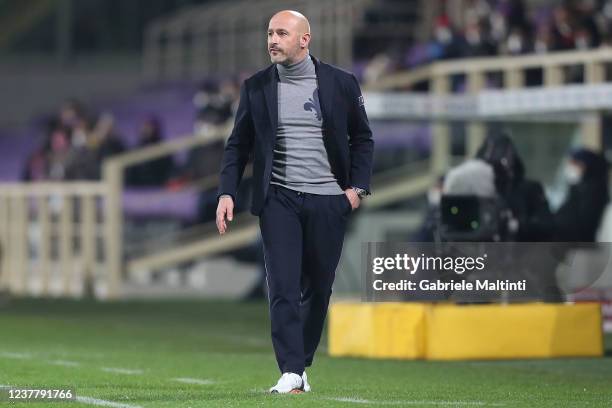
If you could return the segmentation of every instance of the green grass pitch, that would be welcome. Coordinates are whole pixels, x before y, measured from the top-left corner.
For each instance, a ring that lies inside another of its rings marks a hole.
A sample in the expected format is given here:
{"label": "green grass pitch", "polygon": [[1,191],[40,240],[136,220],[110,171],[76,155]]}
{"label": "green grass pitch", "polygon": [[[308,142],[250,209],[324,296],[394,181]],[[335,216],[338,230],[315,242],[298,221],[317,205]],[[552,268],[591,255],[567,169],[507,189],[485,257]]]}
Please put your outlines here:
{"label": "green grass pitch", "polygon": [[[314,392],[298,395],[269,395],[265,392],[279,377],[270,342],[267,309],[264,303],[197,302],[191,301],[119,302],[14,300],[0,308],[0,384],[23,388],[48,388],[73,387],[81,400],[73,402],[20,403],[13,406],[84,407],[103,406],[128,408],[133,407],[369,407],[612,407],[612,356],[603,358],[503,361],[438,362],[370,360],[327,357],[325,339],[308,375]],[[612,345],[612,337],[607,337],[608,351]]]}

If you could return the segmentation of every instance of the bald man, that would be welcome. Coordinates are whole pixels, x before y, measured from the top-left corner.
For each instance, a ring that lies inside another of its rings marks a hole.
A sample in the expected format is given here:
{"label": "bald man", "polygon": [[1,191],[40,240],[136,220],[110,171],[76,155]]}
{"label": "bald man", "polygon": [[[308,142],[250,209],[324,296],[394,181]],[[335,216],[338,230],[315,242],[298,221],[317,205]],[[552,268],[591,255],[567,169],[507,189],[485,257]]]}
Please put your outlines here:
{"label": "bald man", "polygon": [[308,52],[311,35],[308,20],[298,12],[286,10],[275,14],[270,21],[267,32],[268,49],[272,65],[250,77],[243,83],[233,131],[226,145],[221,169],[216,222],[220,234],[225,234],[232,219],[236,192],[249,157],[253,155],[253,192],[251,212],[258,217],[263,241],[270,312],[272,341],[281,377],[270,393],[296,393],[311,391],[305,369],[311,365],[321,337],[336,270],[341,254],[347,220],[365,195],[369,195],[373,149],[374,145],[359,85],[354,75],[318,60]]}

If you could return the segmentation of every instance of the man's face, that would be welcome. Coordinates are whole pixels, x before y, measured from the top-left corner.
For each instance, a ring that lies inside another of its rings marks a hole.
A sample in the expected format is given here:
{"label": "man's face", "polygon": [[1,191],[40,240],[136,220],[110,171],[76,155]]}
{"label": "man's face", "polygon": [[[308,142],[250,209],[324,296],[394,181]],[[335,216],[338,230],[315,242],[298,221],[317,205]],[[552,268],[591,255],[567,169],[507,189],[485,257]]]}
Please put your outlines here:
{"label": "man's face", "polygon": [[297,29],[297,24],[289,18],[282,16],[275,16],[270,21],[267,34],[267,38],[268,50],[272,63],[276,63],[284,65],[289,65],[299,60],[299,57],[302,52],[301,41],[301,34]]}

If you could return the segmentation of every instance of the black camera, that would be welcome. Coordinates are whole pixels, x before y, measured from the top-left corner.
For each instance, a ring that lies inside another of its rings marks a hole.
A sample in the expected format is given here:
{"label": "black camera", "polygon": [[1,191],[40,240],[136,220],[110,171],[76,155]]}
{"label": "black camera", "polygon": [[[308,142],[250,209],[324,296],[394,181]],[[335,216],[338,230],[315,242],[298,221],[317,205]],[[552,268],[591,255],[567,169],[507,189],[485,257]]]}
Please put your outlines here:
{"label": "black camera", "polygon": [[439,236],[442,241],[453,242],[496,242],[508,240],[508,226],[509,212],[499,197],[481,197],[474,195],[442,195],[440,209]]}

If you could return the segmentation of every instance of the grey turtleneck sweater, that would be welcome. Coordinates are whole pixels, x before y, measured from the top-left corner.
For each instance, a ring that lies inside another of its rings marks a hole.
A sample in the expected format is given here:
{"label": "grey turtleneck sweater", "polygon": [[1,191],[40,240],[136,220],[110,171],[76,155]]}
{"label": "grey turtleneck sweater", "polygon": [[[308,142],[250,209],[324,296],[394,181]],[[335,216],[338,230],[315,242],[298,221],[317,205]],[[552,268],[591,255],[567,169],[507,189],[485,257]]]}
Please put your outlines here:
{"label": "grey turtleneck sweater", "polygon": [[323,141],[322,122],[322,114],[319,102],[316,73],[313,61],[309,55],[303,60],[289,66],[276,65],[279,74],[278,93],[278,123],[276,140],[274,151],[271,183],[283,186],[290,189],[314,194],[329,195],[344,194],[333,174],[331,168]]}

